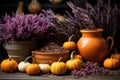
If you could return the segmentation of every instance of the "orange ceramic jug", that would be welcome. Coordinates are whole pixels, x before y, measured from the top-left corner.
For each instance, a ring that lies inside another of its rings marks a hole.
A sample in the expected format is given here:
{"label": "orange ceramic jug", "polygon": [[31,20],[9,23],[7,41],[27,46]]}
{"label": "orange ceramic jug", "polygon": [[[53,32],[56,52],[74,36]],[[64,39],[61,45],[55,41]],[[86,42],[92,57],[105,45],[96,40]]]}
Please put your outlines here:
{"label": "orange ceramic jug", "polygon": [[[102,36],[103,29],[96,29],[94,30],[80,30],[80,31],[82,35],[80,39],[78,40],[77,45],[78,51],[83,58],[84,59],[87,61],[101,62],[102,61],[105,59],[109,52],[112,48],[114,44],[114,39],[111,37],[107,37],[106,41]],[[111,40],[111,44],[108,50],[108,41]]]}

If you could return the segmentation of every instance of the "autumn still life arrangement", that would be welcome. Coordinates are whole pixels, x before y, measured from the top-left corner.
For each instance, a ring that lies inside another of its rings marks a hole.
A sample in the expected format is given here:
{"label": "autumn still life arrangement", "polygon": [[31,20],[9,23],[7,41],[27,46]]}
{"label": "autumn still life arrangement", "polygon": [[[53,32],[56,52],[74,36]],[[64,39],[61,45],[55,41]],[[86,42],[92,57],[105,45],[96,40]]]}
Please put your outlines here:
{"label": "autumn still life arrangement", "polygon": [[[46,10],[42,10],[42,13],[35,15],[32,16],[28,14],[23,14],[19,15],[17,14],[13,14],[12,17],[10,15],[6,14],[0,22],[0,38],[1,44],[3,44],[9,41],[32,41],[36,40],[40,45],[36,50],[32,51],[31,52],[31,56],[29,56],[23,61],[17,62],[17,60],[10,58],[2,60],[1,63],[0,67],[3,72],[7,72],[9,73],[17,71],[17,70],[21,72],[25,72],[29,75],[35,75],[50,74],[58,75],[69,74],[73,76],[74,78],[87,77],[87,75],[105,75],[110,74],[111,70],[116,70],[120,68],[120,55],[119,53],[111,54],[109,55],[110,52],[114,47],[117,51],[114,38],[117,32],[119,31],[120,27],[119,20],[120,22],[120,9],[115,5],[112,7],[110,4],[110,0],[108,0],[108,1],[107,5],[103,0],[98,0],[97,4],[93,6],[87,2],[86,3],[86,7],[84,8],[79,7],[75,5],[71,2],[67,2],[68,5],[72,11],[73,12],[66,11],[66,12],[62,18],[54,13],[51,9]],[[89,35],[85,32],[89,31],[90,29],[90,39],[94,38],[98,40],[98,42],[92,40],[93,42],[97,44],[95,49],[92,48],[94,44],[90,45],[90,49],[89,50],[89,45],[88,45],[84,42],[88,42],[90,41],[85,41],[79,42],[79,38],[85,37]],[[31,62],[27,61],[31,58],[33,62]],[[107,42],[111,39],[111,44]],[[109,47],[106,46],[110,45],[110,49],[109,51],[108,49]],[[97,51],[98,50],[97,54],[93,51]],[[97,33],[96,30],[100,30]],[[95,33],[99,34],[100,35],[96,35]],[[95,34],[93,36],[92,33],[94,33]],[[83,31],[83,30],[87,30],[84,32]],[[82,33],[85,33],[84,36]],[[82,53],[86,53],[87,54],[82,54]],[[93,59],[93,58],[97,58],[98,59]],[[99,42],[103,42],[101,43],[97,43]],[[100,44],[100,48],[98,45]],[[92,51],[92,53],[88,52]],[[99,48],[101,49],[96,49]]]}

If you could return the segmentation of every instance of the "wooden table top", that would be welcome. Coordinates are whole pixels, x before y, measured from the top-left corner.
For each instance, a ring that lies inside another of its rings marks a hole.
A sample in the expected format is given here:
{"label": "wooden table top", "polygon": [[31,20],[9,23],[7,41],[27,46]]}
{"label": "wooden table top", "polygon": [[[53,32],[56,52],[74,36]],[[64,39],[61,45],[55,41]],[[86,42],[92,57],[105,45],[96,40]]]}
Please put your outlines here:
{"label": "wooden table top", "polygon": [[[0,80],[54,80],[52,79],[57,80],[78,80],[73,77],[71,76],[73,75],[55,75],[51,74],[47,75],[42,75],[32,76],[25,74],[27,73],[22,73],[18,71],[19,72],[10,73],[6,73],[0,70]],[[116,70],[111,70],[109,74],[107,75],[100,75],[102,76],[98,75],[89,75],[85,78],[86,77],[80,77],[79,80],[120,80],[120,69]]]}

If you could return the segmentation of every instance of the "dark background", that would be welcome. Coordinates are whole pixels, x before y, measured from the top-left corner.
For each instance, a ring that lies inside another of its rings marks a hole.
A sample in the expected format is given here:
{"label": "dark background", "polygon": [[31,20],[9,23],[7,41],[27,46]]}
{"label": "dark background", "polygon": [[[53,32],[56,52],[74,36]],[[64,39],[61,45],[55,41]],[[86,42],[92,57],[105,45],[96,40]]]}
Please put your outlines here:
{"label": "dark background", "polygon": [[[96,4],[97,0],[64,0],[61,4],[55,5],[51,4],[49,0],[38,0],[42,5],[42,9],[46,9],[50,8],[54,11],[60,13],[65,13],[63,12],[67,9],[68,11],[69,9],[66,3],[67,1],[71,1],[72,2],[76,5],[83,7],[85,3],[85,1],[87,1],[92,4],[94,4],[92,5]],[[17,10],[18,2],[21,0],[0,0],[0,15],[4,15],[6,13],[11,14],[11,13],[16,11]],[[29,13],[28,9],[27,8],[28,4],[32,1],[30,0],[22,0],[24,1],[24,5],[23,10],[24,8],[24,13]],[[118,0],[111,0],[111,5],[112,5],[116,4],[119,8],[120,4],[120,1]],[[109,0],[104,0],[106,2]]]}
{"label": "dark background", "polygon": [[[18,4],[19,1],[23,1],[24,3],[23,9],[24,13],[27,13],[25,14],[29,13],[28,8],[27,10],[28,4],[32,1],[30,0],[0,0],[0,15],[4,15],[6,13],[11,14],[11,12],[16,12]],[[38,0],[38,2],[42,5],[42,9],[46,9],[50,8],[54,11],[60,13],[64,13],[64,12],[66,9],[69,10],[69,8],[66,3],[68,1],[70,1],[77,5],[82,6],[84,4],[85,0],[64,0],[61,4],[57,4],[56,6],[56,4],[52,4],[49,0]]]}

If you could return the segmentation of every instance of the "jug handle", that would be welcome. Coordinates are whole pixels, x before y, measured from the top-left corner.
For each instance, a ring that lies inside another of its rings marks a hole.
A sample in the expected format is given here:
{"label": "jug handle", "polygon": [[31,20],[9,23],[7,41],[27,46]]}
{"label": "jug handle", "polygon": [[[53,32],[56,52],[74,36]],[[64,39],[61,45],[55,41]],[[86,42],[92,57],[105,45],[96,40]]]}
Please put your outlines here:
{"label": "jug handle", "polygon": [[109,53],[112,48],[114,44],[114,39],[111,37],[107,37],[107,44],[109,40],[111,40],[111,44],[108,50]]}

